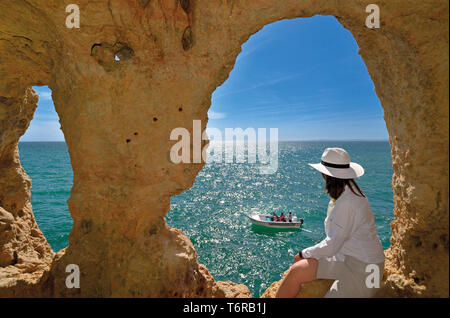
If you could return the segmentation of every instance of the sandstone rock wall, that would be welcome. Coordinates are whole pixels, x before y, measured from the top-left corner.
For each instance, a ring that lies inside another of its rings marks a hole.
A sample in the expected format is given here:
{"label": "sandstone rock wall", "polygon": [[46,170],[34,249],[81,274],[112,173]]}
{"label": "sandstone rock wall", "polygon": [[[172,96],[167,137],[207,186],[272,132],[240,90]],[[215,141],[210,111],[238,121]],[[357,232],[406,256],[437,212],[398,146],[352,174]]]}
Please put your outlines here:
{"label": "sandstone rock wall", "polygon": [[[169,161],[170,131],[177,127],[192,128],[193,119],[200,119],[205,128],[212,91],[227,78],[243,43],[266,24],[286,18],[308,17],[317,14],[334,15],[355,37],[382,104],[392,150],[394,172],[393,181],[395,209],[386,275],[385,296],[448,296],[448,1],[377,1],[381,11],[381,29],[365,28],[365,8],[371,1],[349,0],[253,0],[193,0],[189,1],[121,0],[77,1],[81,12],[81,28],[69,29],[65,26],[67,1],[51,0],[2,0],[0,6],[0,230],[0,295],[81,296],[209,296],[233,294],[219,291],[225,284],[215,282],[205,268],[199,265],[192,243],[180,231],[167,227],[164,218],[170,206],[170,197],[190,188],[203,164],[174,164]],[[31,120],[37,98],[31,89],[32,85],[48,85],[52,90],[54,103],[68,147],[74,174],[74,182],[68,205],[74,224],[67,248],[55,255],[35,223],[30,204],[30,181],[21,167],[18,157],[17,142]],[[80,265],[82,289],[70,290],[65,287],[66,265],[73,263]],[[38,264],[35,270],[30,264]]]}

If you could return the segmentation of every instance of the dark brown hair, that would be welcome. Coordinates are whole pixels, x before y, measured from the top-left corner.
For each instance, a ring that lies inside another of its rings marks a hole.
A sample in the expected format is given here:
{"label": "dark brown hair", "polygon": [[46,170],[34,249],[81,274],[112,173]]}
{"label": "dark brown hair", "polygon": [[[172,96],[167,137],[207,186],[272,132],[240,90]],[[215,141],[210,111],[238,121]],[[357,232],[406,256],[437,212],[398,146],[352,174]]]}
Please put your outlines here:
{"label": "dark brown hair", "polygon": [[[334,199],[338,199],[343,192],[345,188],[346,185],[348,185],[350,189],[355,195],[365,197],[365,196],[363,192],[359,187],[354,179],[341,179],[322,174],[322,175],[325,180],[325,191],[328,193],[330,197]],[[355,192],[354,187],[359,193],[359,194]]]}

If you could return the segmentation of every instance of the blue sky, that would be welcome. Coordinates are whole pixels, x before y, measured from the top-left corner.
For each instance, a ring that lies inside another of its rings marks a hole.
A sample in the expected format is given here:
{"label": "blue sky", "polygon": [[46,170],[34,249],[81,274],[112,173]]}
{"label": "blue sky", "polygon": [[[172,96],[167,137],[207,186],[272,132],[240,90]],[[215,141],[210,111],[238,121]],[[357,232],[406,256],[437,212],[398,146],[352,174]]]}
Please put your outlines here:
{"label": "blue sky", "polygon": [[52,100],[51,91],[46,85],[41,87],[33,87],[39,96],[38,106],[35,112],[29,127],[26,132],[21,138],[20,141],[64,141],[64,137],[62,132],[60,129],[59,118],[56,112]]}
{"label": "blue sky", "polygon": [[[358,46],[350,32],[343,28],[335,18],[330,16],[314,16],[316,17],[280,21],[266,26],[243,44],[242,50],[227,81],[213,93],[208,125],[223,130],[227,128],[278,128],[279,140],[387,140],[388,136],[379,99],[376,95],[373,84],[366,67],[358,52]],[[40,97],[37,110],[28,130],[21,141],[38,141],[63,140],[63,136],[59,128],[58,118],[51,100],[51,91],[46,87],[35,87]]]}

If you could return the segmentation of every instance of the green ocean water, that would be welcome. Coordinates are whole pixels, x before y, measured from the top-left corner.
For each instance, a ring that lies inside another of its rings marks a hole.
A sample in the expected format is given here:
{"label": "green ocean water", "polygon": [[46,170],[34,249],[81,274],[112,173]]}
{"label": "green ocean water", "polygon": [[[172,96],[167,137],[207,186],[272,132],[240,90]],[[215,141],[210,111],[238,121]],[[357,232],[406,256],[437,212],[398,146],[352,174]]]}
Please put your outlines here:
{"label": "green ocean water", "polygon": [[[192,241],[197,251],[200,263],[205,264],[216,280],[229,280],[247,285],[256,298],[273,282],[280,279],[281,275],[289,266],[298,250],[313,245],[324,238],[323,224],[329,199],[323,190],[323,180],[319,173],[308,166],[308,162],[318,162],[325,147],[343,147],[350,153],[352,160],[364,166],[366,173],[357,181],[368,197],[375,216],[377,230],[385,249],[390,245],[390,223],[393,218],[392,169],[389,142],[279,142],[278,171],[271,175],[260,175],[258,165],[234,163],[209,163],[202,169],[191,189],[171,199],[171,208],[166,217],[168,225],[181,229]],[[31,199],[37,222],[53,249],[57,251],[67,246],[72,223],[66,202],[70,194],[73,176],[66,144],[55,142],[21,142],[19,146],[22,165],[33,180]],[[252,211],[265,212],[290,212],[304,219],[302,230],[291,232],[266,231],[252,227],[247,217]]]}

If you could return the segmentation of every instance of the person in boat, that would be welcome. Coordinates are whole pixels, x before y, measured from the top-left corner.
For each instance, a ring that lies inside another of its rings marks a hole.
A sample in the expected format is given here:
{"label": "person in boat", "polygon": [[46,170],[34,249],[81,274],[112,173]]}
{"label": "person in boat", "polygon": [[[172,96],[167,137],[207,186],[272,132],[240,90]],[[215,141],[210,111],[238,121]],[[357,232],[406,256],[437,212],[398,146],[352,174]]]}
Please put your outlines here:
{"label": "person in boat", "polygon": [[[363,175],[364,171],[363,167],[356,163],[350,161],[350,156],[343,148],[328,148],[324,151],[320,163],[309,165],[320,172],[325,182],[325,190],[330,196],[326,218],[324,223],[325,227],[326,238],[318,244],[301,250],[294,258],[294,263],[287,274],[283,279],[277,292],[276,297],[288,298],[297,296],[303,284],[318,279],[328,279],[335,280],[325,297],[335,298],[346,297],[373,297],[378,290],[382,279],[385,258],[381,242],[377,234],[372,211],[367,198],[354,179]],[[366,284],[368,280],[372,284]]]}
{"label": "person in boat", "polygon": [[283,212],[282,212],[279,218],[279,221],[282,222],[286,222],[286,218]]}
{"label": "person in boat", "polygon": [[293,213],[289,212],[288,219],[289,222],[292,222],[292,214]]}
{"label": "person in boat", "polygon": [[272,220],[270,221],[277,221],[278,219],[278,217],[276,213],[274,211],[270,219]]}

